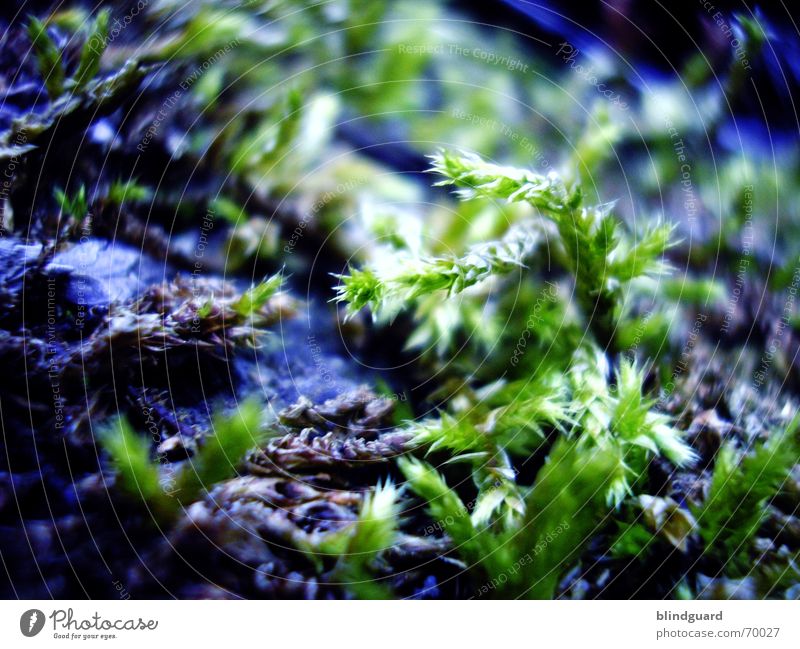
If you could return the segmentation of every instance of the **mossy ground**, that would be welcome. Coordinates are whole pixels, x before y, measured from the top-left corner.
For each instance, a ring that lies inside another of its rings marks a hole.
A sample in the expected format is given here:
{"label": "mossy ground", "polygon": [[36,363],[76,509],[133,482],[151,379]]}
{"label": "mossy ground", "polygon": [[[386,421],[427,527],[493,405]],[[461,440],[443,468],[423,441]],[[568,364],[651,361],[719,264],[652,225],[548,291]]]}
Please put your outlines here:
{"label": "mossy ground", "polygon": [[[0,596],[116,597],[121,587],[132,597],[477,598],[798,597],[800,538],[798,319],[798,157],[783,114],[769,107],[780,166],[764,153],[746,84],[780,95],[769,73],[782,64],[761,50],[780,25],[770,17],[727,16],[751,54],[746,75],[737,53],[711,48],[706,59],[675,54],[673,75],[639,85],[611,55],[593,52],[604,64],[593,71],[628,100],[608,102],[581,47],[527,25],[554,46],[548,50],[506,28],[520,17],[506,6],[489,29],[483,13],[432,2],[165,2],[146,6],[116,1],[94,15],[80,2],[2,18],[0,137],[2,232],[0,243],[0,558]],[[737,118],[752,129],[751,142],[730,145]]]}

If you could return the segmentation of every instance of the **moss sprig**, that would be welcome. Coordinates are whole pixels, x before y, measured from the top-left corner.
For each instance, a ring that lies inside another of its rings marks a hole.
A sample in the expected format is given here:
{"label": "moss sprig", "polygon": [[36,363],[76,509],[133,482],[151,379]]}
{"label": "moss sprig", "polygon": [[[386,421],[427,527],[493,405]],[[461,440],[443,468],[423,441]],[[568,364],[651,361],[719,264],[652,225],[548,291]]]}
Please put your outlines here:
{"label": "moss sprig", "polygon": [[335,288],[337,294],[334,301],[345,303],[349,314],[353,315],[364,308],[369,308],[375,317],[390,318],[408,305],[417,303],[421,298],[437,294],[446,299],[459,294],[495,276],[505,275],[517,268],[523,267],[526,260],[540,240],[534,227],[528,223],[511,229],[501,240],[488,242],[473,246],[462,256],[451,255],[438,257],[397,256],[384,265],[375,268],[351,269],[348,274],[336,275],[339,283]]}
{"label": "moss sprig", "polygon": [[580,185],[576,183],[569,186],[554,170],[544,175],[529,170],[497,165],[486,161],[474,154],[442,151],[432,156],[432,172],[446,177],[437,185],[452,185],[458,187],[460,196],[465,199],[480,197],[517,202],[527,202],[556,225],[565,266],[575,277],[578,301],[600,346],[616,351],[615,332],[622,309],[622,286],[638,277],[661,274],[667,269],[662,257],[671,243],[672,226],[661,224],[651,226],[637,241],[621,235],[621,222],[612,216],[613,204],[585,205]]}
{"label": "moss sprig", "polygon": [[183,463],[175,472],[169,473],[163,470],[164,464],[152,456],[150,436],[136,432],[125,417],[117,417],[100,430],[97,438],[109,457],[116,473],[116,482],[121,491],[130,499],[145,506],[157,522],[170,523],[181,510],[198,499],[214,485],[236,475],[237,468],[244,459],[248,450],[258,446],[264,441],[266,432],[262,406],[254,398],[240,404],[236,411],[231,414],[217,413],[212,420],[212,434],[205,439],[195,456]]}
{"label": "moss sprig", "polygon": [[754,444],[752,448],[739,451],[730,444],[724,445],[717,454],[709,492],[703,503],[693,509],[704,545],[704,554],[735,576],[744,576],[749,570],[751,554],[751,542],[767,514],[767,502],[781,490],[800,456],[800,441],[798,437],[800,419],[795,418],[787,427],[775,429],[766,441]]}

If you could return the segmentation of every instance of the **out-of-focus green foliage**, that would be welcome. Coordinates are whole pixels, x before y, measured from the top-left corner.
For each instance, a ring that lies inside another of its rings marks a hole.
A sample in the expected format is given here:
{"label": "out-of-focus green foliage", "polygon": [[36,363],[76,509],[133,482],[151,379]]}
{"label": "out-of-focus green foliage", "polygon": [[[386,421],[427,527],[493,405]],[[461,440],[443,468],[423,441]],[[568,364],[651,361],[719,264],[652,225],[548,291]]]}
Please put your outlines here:
{"label": "out-of-focus green foliage", "polygon": [[392,594],[390,589],[383,583],[375,579],[374,566],[382,553],[390,549],[397,539],[400,511],[398,501],[399,495],[397,490],[390,482],[385,485],[377,485],[374,491],[365,496],[357,521],[340,532],[326,535],[315,550],[339,556],[331,574],[333,581],[339,582],[356,597],[364,599],[389,599]]}
{"label": "out-of-focus green foliage", "polygon": [[788,428],[775,431],[767,441],[759,443],[748,453],[742,454],[730,445],[723,446],[717,455],[709,494],[703,504],[694,511],[706,554],[715,558],[719,564],[725,567],[726,573],[735,576],[745,575],[751,568],[749,561],[749,544],[765,517],[767,501],[783,488],[789,474],[800,456],[800,444],[797,439],[798,425],[796,419]]}
{"label": "out-of-focus green foliage", "polygon": [[175,473],[169,474],[160,470],[164,465],[151,457],[151,439],[133,430],[126,418],[119,418],[100,433],[100,439],[116,468],[120,487],[133,501],[141,501],[158,521],[168,523],[179,511],[182,506],[187,506],[201,497],[202,493],[221,481],[233,477],[246,452],[263,442],[265,433],[261,404],[254,399],[240,404],[232,415],[216,414],[212,423],[213,434],[205,440],[197,454],[189,460]]}
{"label": "out-of-focus green foliage", "polygon": [[43,79],[49,95],[52,100],[57,99],[64,91],[65,76],[59,49],[47,32],[46,26],[36,18],[32,18],[29,24],[29,36],[36,52],[37,61],[39,72]]}
{"label": "out-of-focus green foliage", "polygon": [[54,192],[55,197],[63,213],[79,222],[85,218],[89,210],[89,205],[85,186],[81,185],[74,195],[68,196],[62,189],[56,188]]}

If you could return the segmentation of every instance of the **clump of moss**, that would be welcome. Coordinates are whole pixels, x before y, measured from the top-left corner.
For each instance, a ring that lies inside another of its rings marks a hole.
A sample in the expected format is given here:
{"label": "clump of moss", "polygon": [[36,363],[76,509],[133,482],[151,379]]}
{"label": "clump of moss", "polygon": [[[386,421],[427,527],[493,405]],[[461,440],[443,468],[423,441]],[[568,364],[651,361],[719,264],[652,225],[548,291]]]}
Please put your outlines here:
{"label": "clump of moss", "polygon": [[[618,563],[628,561],[639,580],[649,558],[686,561],[686,574],[667,576],[659,594],[790,593],[798,559],[791,537],[798,452],[794,426],[748,445],[734,422],[712,445],[697,438],[683,409],[718,408],[735,420],[739,409],[722,404],[725,388],[664,387],[700,355],[674,348],[686,314],[725,308],[727,269],[713,255],[741,253],[755,195],[797,191],[795,159],[778,172],[746,160],[691,160],[698,184],[697,211],[726,214],[718,234],[680,250],[672,227],[657,219],[637,232],[631,205],[603,203],[589,180],[619,188],[612,145],[625,145],[625,176],[647,208],[669,204],[660,191],[672,182],[683,204],[673,133],[719,135],[723,102],[709,92],[706,120],[692,120],[675,81],[625,107],[639,112],[631,121],[598,103],[582,133],[574,133],[574,115],[540,75],[519,75],[470,57],[434,56],[441,7],[433,2],[357,1],[341,11],[311,4],[299,12],[286,3],[247,3],[222,9],[212,0],[151,5],[117,42],[108,38],[109,12],[90,20],[81,8],[26,22],[21,39],[35,54],[21,78],[45,86],[30,112],[1,111],[0,161],[13,160],[16,175],[3,202],[4,223],[27,241],[0,240],[0,254],[20,260],[1,274],[0,356],[27,372],[24,351],[36,357],[36,383],[49,398],[53,378],[67,378],[65,392],[100,386],[90,408],[70,403],[70,431],[85,431],[109,387],[110,372],[158,367],[165,358],[230,364],[233,349],[253,345],[296,306],[282,288],[282,272],[242,290],[248,276],[272,273],[284,263],[304,278],[314,275],[308,253],[316,253],[338,280],[332,299],[344,315],[343,333],[368,350],[380,327],[380,347],[419,350],[407,373],[426,378],[413,407],[393,414],[391,401],[360,387],[318,404],[301,395],[264,437],[260,403],[248,401],[232,416],[221,407],[194,454],[166,470],[146,437],[121,417],[98,434],[120,491],[150,512],[174,539],[199,547],[205,534],[251,572],[219,571],[214,582],[259,595],[388,597],[447,592],[458,596],[547,597],[582,593],[582,575],[600,566],[603,584],[625,579]],[[55,339],[16,316],[29,311],[31,278],[39,295],[48,256],[81,231],[132,241],[187,272],[92,314],[90,330],[75,331],[70,304]],[[205,257],[211,269],[235,273],[237,281],[195,274],[178,241],[195,229],[198,204],[218,217],[220,248]],[[38,205],[32,203],[24,162],[42,162],[46,150],[87,150]],[[458,189],[457,202],[389,169],[424,169],[427,143],[435,139],[483,154],[441,151],[430,158],[439,185]],[[509,88],[535,98],[544,120],[531,119],[507,100]],[[736,278],[738,296],[768,263],[756,253]],[[462,21],[448,21],[454,42],[486,37]],[[665,280],[670,254],[699,275]],[[731,17],[754,46],[767,39],[754,23]],[[553,131],[577,143],[571,155],[559,156]],[[112,160],[139,177],[99,170],[95,160]],[[789,287],[792,270],[790,263],[772,279],[774,288]],[[733,309],[751,346],[751,313]],[[702,91],[702,75],[687,66],[691,91]],[[485,87],[462,82],[477,64]],[[791,368],[791,352],[776,355],[775,369]],[[492,43],[497,52],[521,53],[510,41]],[[170,174],[154,189],[162,160],[169,160]],[[203,427],[174,415],[174,429]],[[431,95],[454,110],[429,111]],[[729,91],[742,81],[737,68],[725,83]],[[3,410],[25,402],[14,389]],[[134,401],[149,388],[125,386]],[[140,38],[142,25],[158,32],[158,38]],[[778,245],[790,257],[792,236]],[[388,141],[379,151],[363,142]]]}
{"label": "clump of moss", "polygon": [[254,398],[240,404],[234,413],[229,415],[218,414],[213,418],[211,434],[203,441],[197,453],[183,463],[177,471],[165,472],[163,464],[153,458],[150,437],[134,431],[125,417],[120,417],[106,426],[99,434],[99,440],[116,468],[116,483],[129,498],[147,508],[156,520],[167,523],[176,516],[181,508],[189,505],[217,484],[236,475],[237,468],[243,463],[248,450],[258,446],[264,441],[266,432],[262,406]]}
{"label": "clump of moss", "polygon": [[787,485],[793,468],[800,456],[800,440],[798,436],[798,422],[796,418],[788,427],[775,430],[766,441],[758,442],[742,452],[730,444],[724,445],[716,455],[710,489],[703,503],[694,509],[704,554],[728,575],[735,577],[744,576],[751,569],[752,541],[768,514],[767,503]]}

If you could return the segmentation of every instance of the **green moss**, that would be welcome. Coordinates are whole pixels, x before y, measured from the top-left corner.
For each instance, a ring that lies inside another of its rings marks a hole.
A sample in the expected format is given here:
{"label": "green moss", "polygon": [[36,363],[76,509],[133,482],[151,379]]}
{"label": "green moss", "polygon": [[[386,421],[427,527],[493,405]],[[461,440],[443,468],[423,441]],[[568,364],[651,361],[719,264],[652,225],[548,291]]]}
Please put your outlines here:
{"label": "green moss", "polygon": [[[341,544],[336,565],[332,573],[333,580],[341,583],[347,591],[362,599],[388,599],[392,597],[392,593],[387,583],[376,580],[375,564],[383,553],[390,549],[396,541],[398,533],[400,509],[398,501],[398,492],[391,483],[376,486],[373,492],[365,496],[357,521],[334,539],[333,545]],[[333,540],[329,538],[326,542],[327,547],[331,546]]]}
{"label": "green moss", "polygon": [[796,418],[787,428],[774,431],[767,440],[756,444],[742,453],[729,444],[722,447],[716,458],[710,490],[703,504],[695,508],[699,532],[704,544],[704,553],[732,576],[744,576],[750,571],[752,554],[751,542],[767,514],[766,503],[780,492],[800,454],[800,443],[798,439],[798,422]]}
{"label": "green moss", "polygon": [[265,307],[269,301],[279,292],[283,284],[283,278],[282,274],[278,273],[253,286],[242,294],[231,306],[234,312],[243,318],[251,318]]}
{"label": "green moss", "polygon": [[38,70],[43,80],[49,96],[52,101],[57,99],[64,93],[65,79],[65,73],[60,50],[47,32],[47,26],[36,18],[31,18],[29,23],[28,34],[35,51]]}
{"label": "green moss", "polygon": [[37,65],[51,101],[57,101],[67,90],[76,93],[84,90],[96,77],[100,70],[100,60],[108,42],[108,35],[110,11],[106,9],[99,11],[85,38],[77,68],[73,76],[67,80],[64,61],[61,52],[47,31],[47,23],[43,23],[34,17],[29,20],[28,34],[36,54]]}
{"label": "green moss", "polygon": [[604,524],[604,513],[611,513],[604,503],[604,490],[616,471],[621,460],[612,450],[599,449],[589,452],[577,442],[562,438],[552,449],[533,486],[524,499],[524,516],[506,519],[502,526],[492,527],[476,523],[474,513],[471,517],[466,506],[435,469],[426,463],[405,458],[400,461],[400,467],[414,492],[426,501],[430,518],[450,537],[455,553],[463,560],[473,577],[472,583],[477,587],[473,597],[490,596],[538,598],[552,598],[561,579],[576,562],[589,540]]}
{"label": "green moss", "polygon": [[202,443],[197,453],[173,471],[164,471],[164,464],[152,456],[150,437],[134,431],[126,419],[121,417],[103,429],[99,436],[100,443],[110,458],[116,472],[118,488],[133,501],[141,503],[159,522],[168,522],[176,516],[180,510],[198,499],[215,485],[234,476],[247,451],[260,445],[265,439],[263,408],[259,401],[252,399],[241,403],[234,413],[228,415],[216,414],[212,421],[212,433]]}
{"label": "green moss", "polygon": [[176,505],[175,501],[167,496],[162,485],[158,463],[152,460],[150,438],[134,431],[127,419],[123,417],[118,417],[99,432],[99,439],[106,452],[110,457],[116,473],[116,486],[136,502],[142,502],[156,518],[164,519],[173,515]]}

